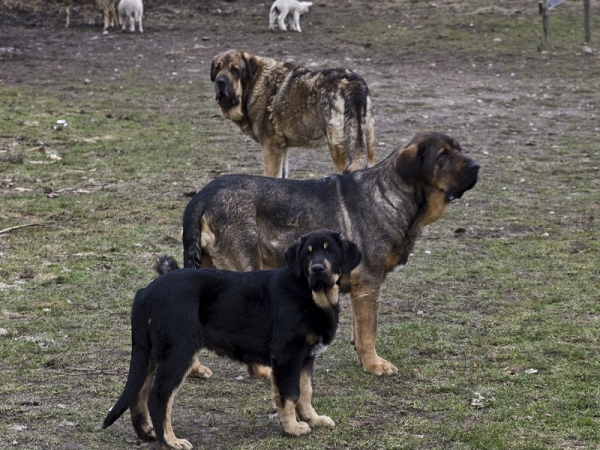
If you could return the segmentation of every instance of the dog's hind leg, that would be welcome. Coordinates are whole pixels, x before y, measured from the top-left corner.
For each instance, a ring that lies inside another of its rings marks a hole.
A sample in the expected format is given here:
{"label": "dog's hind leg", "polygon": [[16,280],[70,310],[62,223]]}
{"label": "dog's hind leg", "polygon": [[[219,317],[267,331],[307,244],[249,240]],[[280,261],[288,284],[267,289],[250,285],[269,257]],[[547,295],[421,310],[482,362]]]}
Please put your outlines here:
{"label": "dog's hind leg", "polygon": [[269,379],[272,377],[272,369],[269,367],[261,364],[257,362],[253,361],[248,364],[248,372],[251,378],[256,379],[260,379],[264,378]]}
{"label": "dog's hind leg", "polygon": [[202,378],[207,379],[213,377],[213,372],[207,367],[202,365],[199,360],[196,354],[193,359],[192,365],[190,370],[188,376],[194,378]]}
{"label": "dog's hind leg", "polygon": [[288,169],[287,164],[287,154],[288,150],[286,146],[270,141],[262,142],[262,149],[264,164],[264,175],[269,177],[280,178],[286,178]]}
{"label": "dog's hind leg", "polygon": [[344,144],[332,144],[330,141],[329,147],[333,162],[337,169],[338,173],[344,173],[346,166],[346,150]]}
{"label": "dog's hind leg", "polygon": [[375,149],[374,124],[374,120],[371,107],[371,99],[369,96],[367,99],[367,107],[365,119],[365,125],[364,125],[368,160],[367,167],[371,167],[375,165],[376,162],[375,157]]}
{"label": "dog's hind leg", "polygon": [[312,387],[312,371],[314,358],[311,358],[305,362],[305,364],[300,374],[300,395],[296,406],[296,410],[301,419],[307,422],[311,427],[318,426],[324,426],[335,427],[335,422],[330,417],[323,415],[318,415],[312,405],[313,388]]}
{"label": "dog's hind leg", "polygon": [[163,449],[189,450],[193,447],[188,440],[176,438],[171,423],[171,414],[173,401],[191,366],[192,359],[195,354],[195,350],[192,346],[184,345],[175,345],[169,349],[169,355],[159,363],[155,373],[154,381],[148,396],[148,407],[157,438],[161,443]]}
{"label": "dog's hind leg", "polygon": [[342,97],[337,96],[332,100],[331,110],[331,114],[326,127],[326,135],[331,155],[334,163],[338,172],[342,174],[345,170],[347,165],[347,156],[346,147],[344,139],[344,118],[345,102]]}
{"label": "dog's hind leg", "polygon": [[156,439],[156,435],[152,423],[148,408],[148,393],[152,384],[154,372],[156,368],[156,366],[152,358],[150,358],[147,374],[144,384],[138,395],[137,400],[130,406],[131,417],[134,430],[139,438],[145,440],[152,440]]}

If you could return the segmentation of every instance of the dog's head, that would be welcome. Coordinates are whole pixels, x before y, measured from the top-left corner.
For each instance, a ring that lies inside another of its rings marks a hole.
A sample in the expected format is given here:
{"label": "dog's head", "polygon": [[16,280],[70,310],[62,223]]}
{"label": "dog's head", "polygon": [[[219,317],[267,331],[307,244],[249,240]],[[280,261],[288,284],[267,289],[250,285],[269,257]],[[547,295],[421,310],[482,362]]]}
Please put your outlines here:
{"label": "dog's head", "polygon": [[236,50],[229,50],[216,56],[213,60],[211,66],[211,81],[215,83],[216,100],[224,118],[236,121],[242,120],[243,116],[242,99],[244,90],[249,80],[254,76],[258,69],[258,63],[256,57],[247,53]]}
{"label": "dog's head", "polygon": [[395,172],[409,185],[421,185],[426,194],[428,206],[427,216],[424,225],[439,219],[451,201],[462,196],[467,190],[472,189],[477,182],[479,167],[477,163],[463,153],[458,141],[452,137],[441,133],[419,133],[398,152],[395,164]]}
{"label": "dog's head", "polygon": [[362,258],[362,254],[357,245],[347,239],[339,233],[324,229],[320,229],[307,234],[301,237],[285,251],[284,257],[287,264],[296,277],[306,277],[313,292],[328,290],[334,287],[342,274],[347,274],[358,266]]}

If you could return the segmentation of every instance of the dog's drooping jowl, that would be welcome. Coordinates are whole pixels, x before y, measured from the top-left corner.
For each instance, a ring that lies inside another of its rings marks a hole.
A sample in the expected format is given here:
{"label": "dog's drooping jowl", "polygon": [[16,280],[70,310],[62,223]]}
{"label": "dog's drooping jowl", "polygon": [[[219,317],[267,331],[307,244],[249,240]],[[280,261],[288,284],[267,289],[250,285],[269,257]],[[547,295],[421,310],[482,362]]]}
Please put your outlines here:
{"label": "dog's drooping jowl", "polygon": [[211,67],[211,79],[214,83],[216,101],[223,117],[231,120],[239,126],[242,132],[261,145],[264,162],[264,176],[288,178],[288,152],[290,147],[315,147],[327,144],[337,171],[346,173],[372,166],[375,162],[374,151],[374,123],[369,90],[365,81],[356,73],[347,69],[312,70],[288,63],[235,50],[230,50],[214,57]]}
{"label": "dog's drooping jowl", "polygon": [[129,374],[124,391],[104,421],[103,428],[110,426],[129,408],[134,429],[138,437],[145,440],[158,439],[164,448],[186,450],[193,447],[187,440],[176,438],[171,427],[171,409],[176,391],[184,380],[198,351],[205,348],[244,363],[256,362],[272,367],[272,383],[276,408],[284,433],[296,436],[309,433],[312,426],[335,426],[333,420],[327,416],[317,414],[312,406],[312,373],[314,358],[332,342],[338,325],[339,306],[338,301],[339,279],[350,272],[361,262],[362,254],[356,245],[338,233],[327,230],[316,230],[300,237],[284,253],[285,267],[278,269],[253,271],[244,273],[213,269],[179,269],[174,259],[162,256],[156,268],[162,275],[136,294],[132,309],[132,349]]}
{"label": "dog's drooping jowl", "polygon": [[[394,151],[382,162],[372,168],[316,180],[294,180],[245,175],[224,175],[206,185],[189,203],[185,211],[183,225],[184,267],[214,267],[232,270],[245,271],[268,267],[280,267],[286,263],[283,257],[286,247],[300,235],[312,229],[323,227],[338,230],[360,247],[364,255],[361,263],[352,273],[341,276],[340,290],[351,293],[352,315],[352,339],[359,361],[366,371],[378,375],[395,373],[398,369],[377,354],[375,347],[380,291],[387,274],[397,266],[405,264],[422,229],[440,218],[450,203],[475,186],[480,166],[465,154],[456,139],[442,133],[420,133],[404,146]],[[204,368],[197,362],[195,374]]]}

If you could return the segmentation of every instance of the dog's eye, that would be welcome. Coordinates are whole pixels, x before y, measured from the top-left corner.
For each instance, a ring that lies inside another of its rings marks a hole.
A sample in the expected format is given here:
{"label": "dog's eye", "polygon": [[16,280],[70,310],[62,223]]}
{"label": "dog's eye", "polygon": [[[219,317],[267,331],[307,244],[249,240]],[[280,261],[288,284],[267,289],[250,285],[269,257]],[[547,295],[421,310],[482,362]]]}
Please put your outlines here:
{"label": "dog's eye", "polygon": [[328,244],[326,243],[324,243],[324,249],[327,249],[328,248]]}
{"label": "dog's eye", "polygon": [[232,75],[237,77],[238,75],[239,77],[240,72],[238,68],[234,67],[233,66],[230,70],[230,71]]}
{"label": "dog's eye", "polygon": [[312,252],[312,246],[309,246],[308,248],[308,252]]}

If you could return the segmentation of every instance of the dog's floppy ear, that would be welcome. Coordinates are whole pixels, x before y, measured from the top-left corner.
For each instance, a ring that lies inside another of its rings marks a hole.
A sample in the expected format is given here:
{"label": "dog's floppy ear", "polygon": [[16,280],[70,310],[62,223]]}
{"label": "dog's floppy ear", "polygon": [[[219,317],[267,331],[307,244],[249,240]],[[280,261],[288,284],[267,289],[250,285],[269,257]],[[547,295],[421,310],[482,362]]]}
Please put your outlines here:
{"label": "dog's floppy ear", "polygon": [[414,185],[418,179],[422,164],[422,158],[427,143],[417,137],[412,140],[409,144],[400,150],[395,166],[396,171],[403,181],[410,185]]}
{"label": "dog's floppy ear", "polygon": [[342,273],[346,274],[350,272],[357,267],[360,263],[362,259],[362,253],[356,244],[348,240],[340,233],[337,236],[337,237],[343,251],[341,265]]}
{"label": "dog's floppy ear", "polygon": [[213,60],[211,64],[211,69],[210,74],[211,82],[214,82],[218,73],[218,71],[216,68],[216,62],[218,59],[220,55],[217,55]]}
{"label": "dog's floppy ear", "polygon": [[244,69],[241,75],[241,81],[244,86],[256,73],[258,69],[258,62],[255,56],[245,52],[243,52],[242,55],[245,65]]}
{"label": "dog's floppy ear", "polygon": [[304,237],[300,237],[295,243],[288,247],[284,254],[284,258],[287,266],[291,269],[294,275],[299,278],[303,274],[303,269],[301,263],[300,255],[300,251],[304,242]]}

